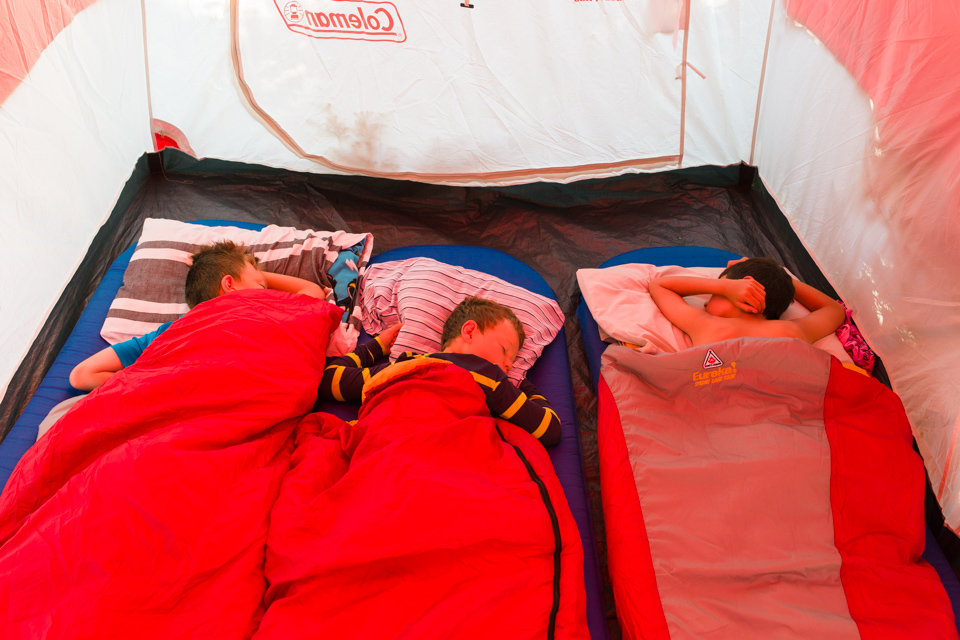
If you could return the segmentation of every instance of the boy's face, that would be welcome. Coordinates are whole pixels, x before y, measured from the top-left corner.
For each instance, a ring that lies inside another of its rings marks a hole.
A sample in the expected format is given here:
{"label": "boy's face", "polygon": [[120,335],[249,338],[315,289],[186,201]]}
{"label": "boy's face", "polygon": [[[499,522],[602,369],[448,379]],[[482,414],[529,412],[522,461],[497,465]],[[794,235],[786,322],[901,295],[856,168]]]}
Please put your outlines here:
{"label": "boy's face", "polygon": [[266,281],[262,273],[256,265],[246,262],[243,270],[238,278],[224,278],[224,284],[222,285],[223,293],[236,290],[253,289],[267,289]]}
{"label": "boy's face", "polygon": [[461,337],[463,341],[462,352],[480,356],[500,368],[506,373],[511,369],[515,360],[520,347],[518,334],[512,323],[506,319],[502,321],[497,325],[482,332],[473,320],[467,322],[461,330]]}

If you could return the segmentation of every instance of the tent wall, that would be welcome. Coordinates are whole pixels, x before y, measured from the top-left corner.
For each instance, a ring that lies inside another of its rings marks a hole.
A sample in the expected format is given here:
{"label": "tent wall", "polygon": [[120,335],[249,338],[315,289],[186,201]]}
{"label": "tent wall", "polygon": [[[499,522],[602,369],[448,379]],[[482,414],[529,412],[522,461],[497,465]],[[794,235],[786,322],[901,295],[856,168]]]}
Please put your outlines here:
{"label": "tent wall", "polygon": [[80,264],[38,332],[37,337],[21,362],[0,401],[0,438],[5,438],[8,432],[25,408],[60,352],[94,292],[121,248],[129,245],[141,232],[142,221],[128,216],[127,212],[133,200],[137,197],[151,173],[149,158],[159,167],[158,154],[141,155],[130,178],[124,186],[110,215],[97,232]]}
{"label": "tent wall", "polygon": [[314,163],[297,157],[278,139],[266,130],[260,120],[243,104],[230,56],[230,3],[223,0],[145,0],[145,8],[152,114],[155,128],[167,134],[173,133],[181,149],[196,156],[255,162],[269,166],[305,171],[314,167]]}
{"label": "tent wall", "polygon": [[[61,20],[48,19],[50,43],[35,57],[25,50],[22,61],[25,74],[0,104],[0,208],[3,212],[0,239],[6,251],[5,269],[0,274],[0,354],[0,396],[4,393],[15,371],[111,209],[138,158],[151,147],[145,74],[142,13],[139,0],[99,0],[66,21],[61,14],[70,11],[59,3],[44,3],[42,9]],[[40,8],[33,2],[15,0],[6,9],[18,18],[2,36],[6,43],[19,39],[18,27],[31,30]],[[24,34],[24,46],[45,42],[34,33]],[[49,25],[67,23],[59,32]]]}
{"label": "tent wall", "polygon": [[[506,0],[487,0],[470,10],[452,2],[391,2],[403,26],[404,41],[377,41],[311,36],[289,28],[277,3],[149,0],[146,4],[154,117],[179,129],[195,154],[325,173],[341,168],[371,175],[470,184],[528,182],[547,172],[563,176],[591,174],[582,165],[600,165],[599,173],[622,173],[621,164],[657,167],[674,163],[679,151],[681,84],[675,79],[683,48],[673,48],[672,34],[657,33],[645,15],[663,3],[552,3],[546,0],[517,3]],[[367,7],[368,15],[380,4],[318,1],[301,3],[300,26],[309,27],[316,15]],[[629,65],[596,62],[629,60]],[[672,31],[677,17],[667,20]]]}
{"label": "tent wall", "polygon": [[[770,6],[767,0],[707,0],[691,3],[689,26],[683,4],[670,0],[644,0],[630,3],[485,0],[469,10],[454,2],[392,2],[403,21],[404,42],[311,37],[315,14],[327,16],[329,1],[303,2],[299,25],[283,18],[282,3],[258,3],[247,0],[147,0],[146,7],[154,124],[180,135],[180,147],[198,155],[322,173],[347,172],[450,184],[497,185],[669,169],[684,165],[737,165],[751,145]],[[379,4],[342,2],[340,7],[367,7],[368,15]]]}
{"label": "tent wall", "polygon": [[[954,204],[960,192],[956,171],[957,161],[943,141],[959,135],[953,114],[930,107],[951,90],[945,85],[911,103],[912,84],[940,60],[949,65],[949,58],[937,54],[942,41],[960,41],[956,18],[946,37],[932,40],[902,30],[927,29],[928,36],[940,29],[936,10],[919,12],[913,21],[901,22],[902,15],[879,30],[865,17],[862,31],[837,29],[837,19],[813,21],[810,3],[793,2],[789,18],[781,5],[777,7],[762,101],[755,160],[763,180],[827,276],[854,310],[860,327],[887,366],[893,387],[902,398],[947,523],[956,532],[960,526],[960,480],[956,467],[956,442],[960,425],[960,362],[957,357],[960,335],[960,233]],[[868,62],[846,49],[847,39],[863,44],[879,41]],[[844,41],[822,44],[812,32],[794,22],[799,13],[826,38],[841,34]],[[881,15],[894,4],[880,5],[876,11]],[[868,75],[884,77],[886,85],[871,79]],[[856,78],[846,69],[867,73]]]}

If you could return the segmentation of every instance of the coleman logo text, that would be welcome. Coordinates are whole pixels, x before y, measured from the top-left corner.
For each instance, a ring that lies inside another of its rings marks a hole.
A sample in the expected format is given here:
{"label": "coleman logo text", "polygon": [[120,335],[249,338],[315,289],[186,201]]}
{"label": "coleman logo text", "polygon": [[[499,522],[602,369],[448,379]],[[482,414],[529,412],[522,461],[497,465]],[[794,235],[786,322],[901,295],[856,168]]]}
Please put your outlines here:
{"label": "coleman logo text", "polygon": [[273,0],[287,27],[293,32],[316,38],[402,42],[406,41],[406,36],[400,15],[395,5],[389,2],[376,2],[360,0],[297,0],[291,1]]}

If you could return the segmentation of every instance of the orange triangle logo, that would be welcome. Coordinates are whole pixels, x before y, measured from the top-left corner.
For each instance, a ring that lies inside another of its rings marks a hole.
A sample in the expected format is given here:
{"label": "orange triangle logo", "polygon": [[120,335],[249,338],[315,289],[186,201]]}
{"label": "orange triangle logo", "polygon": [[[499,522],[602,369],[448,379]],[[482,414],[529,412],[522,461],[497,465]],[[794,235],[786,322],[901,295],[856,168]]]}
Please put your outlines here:
{"label": "orange triangle logo", "polygon": [[703,363],[703,368],[708,369],[720,367],[723,365],[723,362],[712,349],[708,349],[706,356]]}

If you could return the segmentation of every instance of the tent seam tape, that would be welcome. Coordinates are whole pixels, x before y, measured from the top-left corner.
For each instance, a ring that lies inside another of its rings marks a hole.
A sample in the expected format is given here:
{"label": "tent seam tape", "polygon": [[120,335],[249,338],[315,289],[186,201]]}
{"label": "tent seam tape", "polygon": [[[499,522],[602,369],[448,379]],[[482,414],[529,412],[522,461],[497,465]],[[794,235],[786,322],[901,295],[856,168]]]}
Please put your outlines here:
{"label": "tent seam tape", "polygon": [[772,25],[775,8],[776,0],[771,0],[771,10],[769,19],[760,77],[755,115],[751,145],[749,165],[754,166],[754,157],[761,103],[763,87],[765,78],[772,29]]}
{"label": "tent seam tape", "polygon": [[691,5],[690,0],[684,0],[684,4],[683,9],[686,13],[683,27],[684,33],[684,38],[681,69],[681,103],[680,126],[680,138],[678,168],[682,168],[683,164],[685,137],[685,111],[687,91],[687,57],[688,45],[690,33],[689,28]]}
{"label": "tent seam tape", "polygon": [[144,56],[145,78],[146,93],[148,112],[148,127],[149,135],[154,152],[158,151],[157,150],[156,140],[153,134],[153,125],[152,98],[150,77],[148,53],[147,34],[145,0],[140,0]]}
{"label": "tent seam tape", "polygon": [[960,429],[960,412],[958,412],[957,418],[953,426],[950,442],[944,466],[942,470],[939,486],[936,496],[938,502],[942,504],[943,493],[946,487],[950,470],[958,433],[958,429]]}

